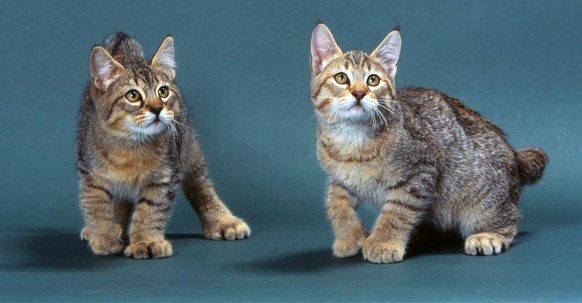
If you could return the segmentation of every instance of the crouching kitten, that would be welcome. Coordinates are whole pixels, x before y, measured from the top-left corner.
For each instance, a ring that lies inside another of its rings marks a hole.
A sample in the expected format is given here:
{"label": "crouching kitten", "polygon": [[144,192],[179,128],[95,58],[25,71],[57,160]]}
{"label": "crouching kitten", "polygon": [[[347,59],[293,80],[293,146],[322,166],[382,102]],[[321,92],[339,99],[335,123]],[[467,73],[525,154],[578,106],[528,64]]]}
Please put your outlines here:
{"label": "crouching kitten", "polygon": [[93,252],[99,255],[115,254],[124,251],[126,256],[139,259],[170,257],[173,253],[171,244],[163,235],[176,193],[181,183],[188,199],[201,220],[204,236],[216,240],[224,239],[229,240],[242,239],[250,235],[250,230],[246,223],[233,215],[216,194],[212,184],[207,175],[203,156],[189,121],[187,107],[175,82],[174,44],[171,35],[165,38],[150,62],[145,60],[141,46],[133,39],[121,32],[105,40],[104,46],[93,46],[90,58],[91,80],[86,89],[79,113],[76,147],[81,209],[86,223],[81,233],[82,239],[87,240]]}
{"label": "crouching kitten", "polygon": [[[507,143],[501,130],[489,121],[457,100],[434,90],[412,87],[396,89],[394,83],[401,44],[400,31],[392,31],[370,55],[360,51],[341,52],[328,28],[319,23],[312,33],[311,48],[311,64],[312,70],[311,97],[318,121],[317,134],[317,154],[323,168],[329,174],[329,188],[327,198],[327,210],[335,235],[333,254],[339,257],[348,257],[362,252],[364,259],[376,263],[390,263],[402,261],[411,235],[419,224],[430,224],[444,231],[457,231],[465,240],[465,253],[472,255],[487,255],[498,254],[509,247],[516,233],[520,215],[518,204],[523,185],[532,183],[541,178],[547,159],[546,153],[536,148],[527,148],[515,151]],[[381,208],[381,212],[370,234],[361,223],[355,210],[361,203],[371,203]]]}

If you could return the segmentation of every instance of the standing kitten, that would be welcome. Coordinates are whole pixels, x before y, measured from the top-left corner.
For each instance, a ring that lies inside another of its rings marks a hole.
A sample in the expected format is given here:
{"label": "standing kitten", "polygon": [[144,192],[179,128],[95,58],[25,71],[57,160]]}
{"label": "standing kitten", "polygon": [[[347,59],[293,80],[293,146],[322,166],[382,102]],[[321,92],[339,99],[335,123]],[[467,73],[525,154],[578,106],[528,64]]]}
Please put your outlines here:
{"label": "standing kitten", "polygon": [[[390,263],[402,261],[411,234],[420,223],[429,223],[444,231],[455,230],[465,239],[465,253],[473,255],[492,255],[508,248],[517,232],[517,225],[520,218],[518,207],[522,186],[533,183],[541,177],[548,157],[541,149],[531,148],[514,151],[505,140],[502,131],[489,121],[457,100],[434,90],[413,87],[396,90],[394,82],[401,43],[399,31],[392,31],[370,55],[357,51],[341,52],[327,26],[319,23],[314,30],[311,41],[312,69],[311,96],[318,121],[317,154],[323,168],[329,175],[327,209],[335,235],[333,254],[341,258],[357,254],[361,249],[365,260],[376,263]],[[370,235],[358,218],[355,209],[364,202],[380,206],[382,210]]]}
{"label": "standing kitten", "polygon": [[93,46],[90,58],[91,81],[86,90],[79,114],[76,147],[78,158],[77,166],[80,188],[80,203],[85,222],[81,235],[82,239],[87,240],[94,253],[100,255],[116,254],[122,251],[126,244],[126,232],[130,223],[129,244],[125,249],[125,256],[136,258],[164,258],[172,255],[172,246],[164,237],[164,231],[179,184],[182,183],[186,195],[201,220],[204,236],[216,240],[225,239],[229,240],[242,239],[250,235],[250,230],[246,223],[232,214],[216,194],[207,174],[202,153],[189,122],[187,109],[178,88],[173,82],[175,74],[173,37],[166,37],[149,64],[144,58],[141,46],[122,32],[105,40],[104,46]]}

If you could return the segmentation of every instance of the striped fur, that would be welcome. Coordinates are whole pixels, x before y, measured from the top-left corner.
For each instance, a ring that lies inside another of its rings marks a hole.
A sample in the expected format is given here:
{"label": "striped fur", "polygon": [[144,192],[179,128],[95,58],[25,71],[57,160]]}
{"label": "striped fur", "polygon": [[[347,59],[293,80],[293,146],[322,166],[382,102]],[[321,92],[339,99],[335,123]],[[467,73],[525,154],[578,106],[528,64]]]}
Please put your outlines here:
{"label": "striped fur", "polygon": [[[169,217],[174,199],[181,183],[188,198],[201,220],[204,235],[211,239],[242,239],[250,235],[250,230],[244,221],[232,215],[217,195],[207,174],[202,153],[189,122],[187,109],[178,88],[174,83],[173,40],[170,36],[165,39],[151,62],[146,62],[140,45],[126,34],[120,33],[107,39],[103,46],[94,46],[90,60],[91,82],[87,88],[80,108],[77,133],[77,167],[80,189],[80,205],[86,223],[80,236],[88,242],[94,253],[100,255],[116,254],[124,251],[126,256],[140,259],[168,257],[172,255],[172,245],[164,238],[164,230]],[[127,93],[133,89],[142,96],[139,100],[131,101]],[[162,87],[167,87],[167,96],[162,92]]]}
{"label": "striped fur", "polygon": [[[395,90],[394,79],[400,48],[400,35],[398,31],[392,31],[371,55],[358,51],[341,52],[327,26],[318,23],[312,37],[312,72],[311,97],[318,121],[317,138],[317,154],[323,168],[329,175],[329,188],[327,196],[327,210],[335,235],[333,251],[337,257],[349,257],[362,251],[364,259],[376,263],[390,263],[402,261],[411,235],[420,224],[429,224],[443,231],[455,231],[465,239],[466,254],[497,254],[508,248],[516,234],[520,215],[518,204],[523,184],[531,184],[541,177],[548,158],[543,151],[533,148],[515,151],[507,143],[501,130],[476,112],[466,107],[459,101],[434,90],[412,87]],[[371,233],[361,224],[355,209],[363,203],[370,203],[382,209]],[[335,77],[344,72],[350,80],[344,84]],[[371,85],[370,75],[378,75],[380,84]]]}

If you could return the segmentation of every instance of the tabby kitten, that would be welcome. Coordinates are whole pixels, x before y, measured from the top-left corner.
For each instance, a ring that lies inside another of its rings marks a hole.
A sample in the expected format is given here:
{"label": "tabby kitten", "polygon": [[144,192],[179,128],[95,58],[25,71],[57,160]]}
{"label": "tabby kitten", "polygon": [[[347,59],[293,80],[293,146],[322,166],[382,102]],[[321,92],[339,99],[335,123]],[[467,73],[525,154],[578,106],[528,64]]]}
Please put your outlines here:
{"label": "tabby kitten", "polygon": [[[187,108],[175,83],[174,43],[171,36],[166,37],[149,64],[144,58],[141,46],[133,39],[121,32],[105,40],[104,46],[93,46],[90,58],[91,81],[86,89],[79,114],[76,147],[78,158],[77,167],[80,189],[80,204],[86,222],[80,236],[87,241],[95,254],[106,255],[119,253],[125,248],[124,255],[138,259],[170,257],[173,253],[171,243],[164,238],[164,231],[179,184],[182,183],[185,194],[200,218],[205,237],[216,240],[224,239],[229,240],[242,239],[250,235],[250,230],[246,223],[233,215],[216,194],[212,184],[208,178],[202,153],[189,122]],[[125,240],[129,229],[129,243]]]}
{"label": "tabby kitten", "polygon": [[[334,256],[347,257],[362,251],[364,259],[374,263],[390,263],[402,261],[411,235],[420,224],[431,224],[440,230],[457,232],[465,239],[465,253],[472,255],[487,255],[498,254],[508,248],[517,232],[517,226],[520,216],[518,205],[523,185],[532,183],[541,178],[547,159],[546,153],[536,147],[514,151],[505,140],[503,132],[492,123],[457,100],[434,90],[413,87],[396,89],[394,83],[401,44],[399,30],[392,31],[370,55],[360,51],[342,52],[325,24],[318,24],[314,29],[311,42],[311,61],[312,73],[311,96],[318,121],[317,136],[317,154],[323,168],[329,174],[329,188],[327,196],[327,210],[335,235],[333,250]],[[355,210],[361,203],[370,203],[382,208],[371,234],[361,223]]]}

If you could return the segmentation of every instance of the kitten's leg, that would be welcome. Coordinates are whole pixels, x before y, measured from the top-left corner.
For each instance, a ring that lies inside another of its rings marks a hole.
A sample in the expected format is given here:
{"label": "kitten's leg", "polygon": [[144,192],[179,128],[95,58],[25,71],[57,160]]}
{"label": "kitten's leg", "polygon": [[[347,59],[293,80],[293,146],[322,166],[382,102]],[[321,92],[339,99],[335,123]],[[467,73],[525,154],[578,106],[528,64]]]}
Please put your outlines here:
{"label": "kitten's leg", "polygon": [[183,183],[184,192],[200,219],[202,224],[203,233],[206,238],[217,240],[228,240],[243,239],[251,235],[251,231],[247,224],[239,218],[232,215],[232,214],[217,195],[211,182],[208,178],[204,168],[199,168],[186,174]]}
{"label": "kitten's leg", "polygon": [[335,236],[335,240],[333,246],[333,254],[337,257],[349,257],[358,254],[368,234],[367,230],[361,223],[355,210],[356,206],[355,200],[346,189],[338,185],[331,184],[328,191],[327,198],[327,213],[332,225]]}
{"label": "kitten's leg", "polygon": [[[496,195],[480,197],[478,207],[462,212],[462,216],[457,219],[462,227],[461,232],[465,238],[465,252],[470,255],[496,255],[509,248],[517,232],[517,226],[521,216],[516,202],[509,200],[516,198],[510,194],[508,200],[502,202],[496,201]],[[470,205],[476,205],[472,203],[467,203]],[[496,205],[496,207],[489,206]]]}
{"label": "kitten's leg", "polygon": [[[412,190],[404,191],[402,190],[397,193],[391,192],[393,199],[386,202],[373,230],[372,234],[364,241],[363,252],[364,259],[374,263],[393,263],[402,261],[411,235],[415,227],[420,221],[426,208],[426,199],[420,196],[417,190]],[[410,194],[411,191],[416,194]]]}
{"label": "kitten's leg", "polygon": [[117,201],[113,203],[114,220],[123,228],[122,237],[125,243],[127,239],[127,231],[134,204],[128,201]]}
{"label": "kitten's leg", "polygon": [[172,256],[173,252],[171,243],[164,238],[164,230],[169,217],[178,185],[178,181],[170,182],[147,185],[140,193],[140,198],[136,203],[131,222],[130,239],[130,244],[125,250],[125,256],[139,259],[156,258],[163,258]]}
{"label": "kitten's leg", "polygon": [[124,244],[123,238],[124,232],[124,228],[117,222],[112,209],[111,194],[106,188],[91,181],[80,179],[80,200],[82,212],[85,220],[85,225],[81,233],[81,238],[88,241],[93,252],[98,255],[107,255],[119,253],[123,250]]}

